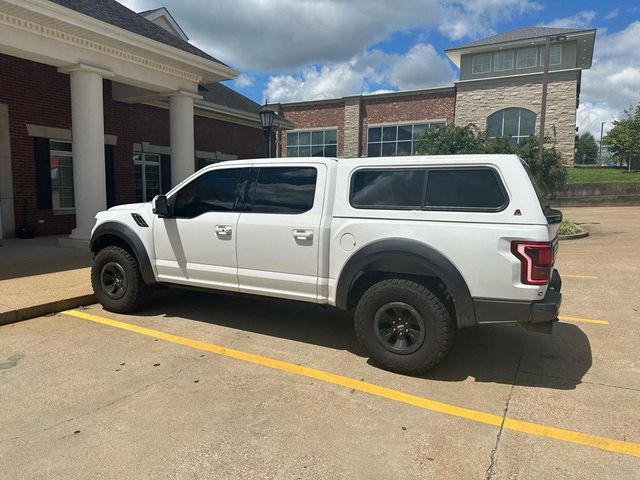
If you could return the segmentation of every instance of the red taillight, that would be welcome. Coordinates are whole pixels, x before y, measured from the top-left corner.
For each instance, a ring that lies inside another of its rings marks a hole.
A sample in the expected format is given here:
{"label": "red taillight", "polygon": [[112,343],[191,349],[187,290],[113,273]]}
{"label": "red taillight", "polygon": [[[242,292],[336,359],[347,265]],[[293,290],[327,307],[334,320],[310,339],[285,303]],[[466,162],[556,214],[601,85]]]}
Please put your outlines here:
{"label": "red taillight", "polygon": [[552,269],[554,262],[554,256],[551,242],[539,242],[513,241],[511,247],[512,253],[521,261],[521,283],[529,285],[544,285],[548,283],[551,276]]}

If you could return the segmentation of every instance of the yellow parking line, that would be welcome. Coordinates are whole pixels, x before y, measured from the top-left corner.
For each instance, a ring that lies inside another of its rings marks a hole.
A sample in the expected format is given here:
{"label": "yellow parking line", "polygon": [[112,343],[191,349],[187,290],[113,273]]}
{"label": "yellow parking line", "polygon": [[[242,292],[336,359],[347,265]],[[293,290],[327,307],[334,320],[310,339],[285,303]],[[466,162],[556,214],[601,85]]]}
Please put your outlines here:
{"label": "yellow parking line", "polygon": [[595,276],[583,275],[561,274],[561,277],[564,278],[584,279],[596,280],[599,277]]}
{"label": "yellow parking line", "polygon": [[524,433],[568,442],[632,456],[640,457],[640,444],[584,433],[508,418],[503,420],[501,416],[436,401],[347,377],[266,357],[240,351],[123,322],[118,321],[76,310],[71,310],[63,313],[74,317],[164,340],[173,343],[243,361],[349,388],[424,409],[490,425]]}
{"label": "yellow parking line", "polygon": [[605,320],[600,320],[588,319],[579,317],[567,316],[558,316],[559,320],[563,321],[572,322],[585,323],[605,325],[609,325],[609,322]]}

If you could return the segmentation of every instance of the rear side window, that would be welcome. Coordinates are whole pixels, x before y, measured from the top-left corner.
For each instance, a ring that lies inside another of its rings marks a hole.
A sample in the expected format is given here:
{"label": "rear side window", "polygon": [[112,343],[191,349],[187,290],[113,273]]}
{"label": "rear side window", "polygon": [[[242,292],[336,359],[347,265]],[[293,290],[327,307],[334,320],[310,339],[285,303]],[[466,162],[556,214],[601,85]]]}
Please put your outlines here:
{"label": "rear side window", "polygon": [[259,169],[253,177],[245,204],[245,211],[256,213],[285,214],[299,214],[309,211],[313,206],[316,187],[317,169],[313,167],[265,167]]}
{"label": "rear side window", "polygon": [[426,170],[362,170],[354,173],[351,195],[352,206],[359,207],[419,208],[422,204],[425,176]]}
{"label": "rear side window", "polygon": [[507,196],[496,173],[491,168],[434,168],[430,169],[365,169],[355,172],[353,176],[350,197],[351,205],[357,208],[453,210],[482,211],[497,211],[506,206]]}
{"label": "rear side window", "polygon": [[197,177],[178,191],[175,196],[174,215],[180,217],[193,218],[207,212],[219,212],[232,211],[239,191],[239,181],[242,174],[246,169],[240,168],[236,169],[222,169],[209,171]]}
{"label": "rear side window", "polygon": [[492,210],[501,208],[506,202],[506,197],[493,170],[489,169],[436,169],[429,172],[428,178],[426,202],[427,207],[459,208]]}

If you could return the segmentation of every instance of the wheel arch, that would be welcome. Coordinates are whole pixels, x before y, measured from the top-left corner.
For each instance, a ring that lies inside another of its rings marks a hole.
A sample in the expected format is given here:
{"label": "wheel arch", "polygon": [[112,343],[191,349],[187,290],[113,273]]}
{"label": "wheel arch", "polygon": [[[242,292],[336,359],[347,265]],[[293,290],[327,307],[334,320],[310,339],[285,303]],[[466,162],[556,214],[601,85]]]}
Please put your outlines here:
{"label": "wheel arch", "polygon": [[97,227],[91,236],[90,245],[90,250],[95,254],[107,246],[114,245],[120,245],[127,248],[135,257],[138,263],[144,283],[148,285],[156,282],[155,276],[148,253],[141,240],[131,228],[124,224],[117,222],[105,222]]}
{"label": "wheel arch", "polygon": [[368,272],[384,272],[412,276],[432,276],[440,278],[453,298],[457,322],[459,328],[476,325],[475,311],[472,298],[466,282],[454,264],[441,253],[426,244],[412,240],[398,238],[381,240],[365,246],[351,256],[341,271],[337,284],[336,295],[336,306],[341,309],[346,310],[349,304],[349,295],[357,279]]}

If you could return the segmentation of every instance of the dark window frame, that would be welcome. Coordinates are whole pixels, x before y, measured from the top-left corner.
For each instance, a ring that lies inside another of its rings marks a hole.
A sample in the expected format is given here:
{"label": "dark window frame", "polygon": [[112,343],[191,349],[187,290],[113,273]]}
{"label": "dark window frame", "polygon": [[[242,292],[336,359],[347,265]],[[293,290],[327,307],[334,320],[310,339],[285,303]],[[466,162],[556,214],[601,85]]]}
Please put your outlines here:
{"label": "dark window frame", "polygon": [[[194,219],[199,217],[208,213],[228,213],[241,211],[241,204],[248,186],[248,180],[251,168],[247,165],[240,165],[238,166],[231,166],[227,168],[216,168],[208,170],[202,169],[200,174],[195,177],[189,182],[184,185],[179,189],[172,193],[168,200],[169,207],[172,214],[172,218],[189,219]],[[201,177],[208,174],[218,172],[224,171],[227,170],[241,170],[236,185],[236,194],[231,209],[227,211],[217,211],[213,210],[204,212],[194,216],[175,215],[175,206],[177,199],[179,193],[193,182],[197,181]]]}
{"label": "dark window frame", "polygon": [[[257,215],[289,215],[287,216],[303,215],[311,211],[315,206],[318,187],[319,170],[316,165],[276,165],[272,166],[255,166],[251,168],[246,178],[247,179],[243,194],[241,198],[239,208],[242,213],[249,213]],[[278,168],[311,168],[315,170],[315,180],[312,203],[307,210],[300,212],[256,212],[252,210],[255,199],[254,195],[256,191],[261,170],[266,169],[275,169]],[[252,200],[251,205],[249,205],[249,200]]]}
{"label": "dark window frame", "polygon": [[[355,209],[362,210],[391,210],[414,211],[441,211],[464,212],[493,213],[498,213],[503,211],[510,205],[510,198],[499,171],[495,167],[487,165],[481,166],[458,166],[410,167],[361,167],[353,171],[350,178],[349,199],[350,206]],[[430,206],[426,204],[429,173],[438,170],[489,170],[493,175],[504,200],[502,205],[495,207]],[[367,171],[418,171],[423,170],[425,171],[421,202],[421,206],[363,205],[357,205],[353,203],[355,177],[358,172]]]}

